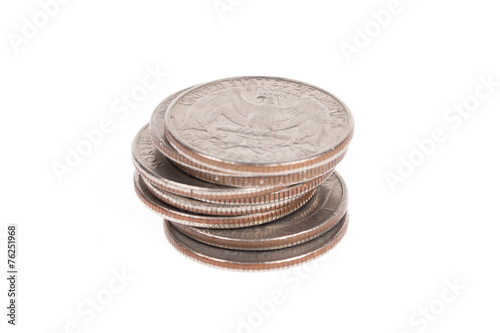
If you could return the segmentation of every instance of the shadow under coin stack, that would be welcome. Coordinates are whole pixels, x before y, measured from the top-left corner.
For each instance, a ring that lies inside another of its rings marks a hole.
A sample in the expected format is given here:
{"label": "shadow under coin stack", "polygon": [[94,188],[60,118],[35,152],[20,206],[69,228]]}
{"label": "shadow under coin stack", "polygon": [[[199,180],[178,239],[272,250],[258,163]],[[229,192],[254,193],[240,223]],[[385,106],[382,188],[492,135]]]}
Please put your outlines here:
{"label": "shadow under coin stack", "polygon": [[155,110],[149,123],[140,130],[133,142],[134,184],[137,195],[144,204],[163,218],[165,234],[172,245],[183,254],[199,262],[223,268],[242,270],[264,270],[288,267],[316,258],[335,246],[345,234],[348,224],[346,184],[334,169],[344,156],[353,135],[353,120],[350,111],[338,98],[319,88],[293,80],[271,77],[236,77],[202,84],[176,93],[164,100]]}

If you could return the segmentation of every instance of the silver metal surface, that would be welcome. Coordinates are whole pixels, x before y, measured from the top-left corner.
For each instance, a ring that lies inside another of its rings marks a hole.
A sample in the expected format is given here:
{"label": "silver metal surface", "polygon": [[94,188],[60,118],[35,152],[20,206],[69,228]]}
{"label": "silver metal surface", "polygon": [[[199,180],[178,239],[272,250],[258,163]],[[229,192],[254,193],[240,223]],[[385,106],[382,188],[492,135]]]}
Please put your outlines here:
{"label": "silver metal surface", "polygon": [[337,148],[341,146],[351,137],[354,125],[350,111],[338,98],[319,88],[300,82],[287,79],[268,77],[240,77],[215,81],[194,87],[179,95],[169,106],[165,116],[165,135],[176,149],[194,158],[210,163],[213,167],[241,172],[260,172],[283,171],[315,164],[338,154]]}
{"label": "silver metal surface", "polygon": [[242,250],[265,250],[283,248],[299,244],[315,238],[326,232],[338,222],[345,214],[347,210],[347,190],[343,179],[335,172],[328,180],[318,187],[316,194],[306,204],[296,211],[275,221],[261,225],[237,229],[207,229],[175,224],[175,227],[188,236],[201,242],[219,247]]}
{"label": "silver metal surface", "polygon": [[[206,202],[180,196],[161,190],[154,185],[148,182],[143,177],[143,181],[150,193],[160,200],[167,204],[186,211],[198,214],[222,216],[226,215],[230,216],[260,213],[285,207],[296,200],[300,200],[301,197],[307,195],[307,193],[297,197],[289,198],[278,201],[274,201],[266,203],[230,205],[222,203],[216,203]],[[316,192],[316,189],[311,190]]]}
{"label": "silver metal surface", "polygon": [[238,228],[267,223],[287,215],[296,210],[306,203],[314,193],[311,192],[300,198],[289,205],[275,210],[245,215],[235,216],[215,216],[195,214],[173,207],[161,201],[149,192],[140,175],[137,171],[134,176],[134,184],[136,193],[141,201],[154,212],[164,218],[182,224],[207,228]]}
{"label": "silver metal surface", "polygon": [[354,132],[354,123],[350,110],[336,97],[323,89],[301,82],[283,78],[258,76],[228,78],[191,87],[169,96],[156,107],[149,123],[139,131],[132,145],[133,162],[135,167],[134,186],[137,196],[148,208],[163,218],[166,235],[170,243],[186,256],[206,264],[223,268],[241,270],[264,270],[288,267],[316,258],[335,246],[343,238],[348,226],[347,191],[344,181],[333,170],[346,154]]}
{"label": "silver metal surface", "polygon": [[181,150],[177,150],[165,137],[165,113],[172,101],[185,91],[180,91],[168,97],[157,106],[151,117],[150,124],[150,132],[155,146],[169,159],[178,167],[187,173],[203,180],[214,183],[223,185],[241,187],[280,186],[286,186],[304,182],[313,182],[323,175],[331,173],[332,169],[343,157],[347,150],[347,146],[336,155],[336,159],[329,160],[295,172],[284,172],[260,174],[259,175],[246,173],[242,170],[216,170],[217,166],[193,158]]}
{"label": "silver metal surface", "polygon": [[172,224],[165,220],[164,223],[165,234],[170,242],[178,251],[192,259],[205,264],[222,268],[237,270],[264,270],[284,268],[292,266],[309,261],[325,253],[336,245],[344,237],[348,224],[348,214],[346,214],[343,219],[327,232],[311,241],[294,246],[282,249],[263,251],[246,251],[225,249],[205,244],[188,237],[176,229]]}
{"label": "silver metal surface", "polygon": [[316,187],[321,183],[322,179],[314,182],[292,185],[294,186],[268,187],[255,187],[239,188],[220,185],[215,184],[204,181],[192,176],[180,170],[171,163],[154,145],[149,130],[148,125],[145,125],[138,133],[132,145],[132,153],[134,165],[140,174],[150,183],[165,191],[179,195],[204,201],[228,204],[237,204],[268,203],[289,198],[294,198],[308,192]]}

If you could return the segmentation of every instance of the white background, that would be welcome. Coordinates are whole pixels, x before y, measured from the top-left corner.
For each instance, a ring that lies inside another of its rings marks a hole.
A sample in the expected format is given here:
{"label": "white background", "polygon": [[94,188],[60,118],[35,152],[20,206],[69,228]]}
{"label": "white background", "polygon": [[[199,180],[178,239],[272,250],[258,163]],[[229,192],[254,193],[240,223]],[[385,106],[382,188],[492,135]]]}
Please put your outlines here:
{"label": "white background", "polygon": [[[373,27],[371,12],[386,9],[390,1],[297,1],[233,0],[231,9],[220,17],[211,0],[197,1],[76,1],[69,1],[35,34],[16,47],[11,43],[12,35],[22,36],[23,16],[29,20],[42,9],[36,0],[3,2],[0,6],[1,35],[1,159],[2,191],[0,264],[5,273],[6,254],[5,235],[7,223],[17,223],[19,241],[18,326],[6,325],[7,281],[0,282],[1,332],[25,332],[245,332],[496,332],[500,331],[499,212],[499,162],[500,86],[460,123],[444,119],[448,109],[472,98],[482,76],[500,82],[499,9],[492,0],[457,1],[401,0],[398,13],[348,60],[340,49],[343,42],[354,45],[357,28]],[[184,87],[211,80],[238,75],[264,75],[288,77],[317,85],[334,93],[350,107],[356,120],[355,136],[347,156],[338,168],[349,186],[351,226],[343,242],[324,259],[296,269],[256,273],[232,272],[203,266],[180,255],[166,242],[160,218],[146,209],[134,195],[130,143],[162,98]],[[114,127],[82,162],[58,180],[52,163],[65,163],[68,145],[74,149],[84,138],[82,131],[96,129],[104,118],[112,120]],[[436,128],[441,128],[447,137],[393,191],[384,177],[388,171],[397,174],[400,157],[406,159],[418,149],[415,140],[429,139]],[[150,67],[168,71],[169,75],[126,115],[113,112],[113,103],[142,83]],[[133,278],[97,312],[86,305],[91,297],[105,297],[109,283],[114,283],[114,273],[124,271]],[[280,304],[268,305],[272,293],[281,294]],[[447,289],[450,282],[467,287],[454,293]],[[430,307],[432,320],[420,316],[417,311]],[[264,312],[254,302],[265,304]]]}

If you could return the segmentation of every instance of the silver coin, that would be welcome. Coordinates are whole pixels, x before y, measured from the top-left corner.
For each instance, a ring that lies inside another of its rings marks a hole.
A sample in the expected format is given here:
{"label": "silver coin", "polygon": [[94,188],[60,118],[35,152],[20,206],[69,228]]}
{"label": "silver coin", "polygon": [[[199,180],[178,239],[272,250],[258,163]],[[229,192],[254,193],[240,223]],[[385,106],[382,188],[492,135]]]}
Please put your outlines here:
{"label": "silver coin", "polygon": [[132,153],[134,165],[138,171],[148,182],[165,191],[182,196],[215,203],[237,204],[267,203],[290,198],[295,198],[313,189],[318,186],[320,182],[311,182],[290,186],[272,187],[256,187],[240,188],[224,186],[210,183],[189,175],[175,167],[154,145],[147,124],[139,132],[135,138],[132,147]]}
{"label": "silver coin", "polygon": [[302,184],[306,183],[319,184],[322,182],[333,172],[334,168],[345,155],[347,148],[339,154],[337,158],[327,163],[311,169],[303,170],[299,172],[283,174],[276,174],[265,176],[260,175],[256,176],[240,175],[225,175],[208,171],[200,171],[196,168],[192,168],[185,165],[174,164],[183,171],[197,178],[205,180],[212,183],[237,187],[273,186],[292,186],[296,184]]}
{"label": "silver coin", "polygon": [[260,213],[278,209],[293,203],[295,200],[299,200],[302,196],[307,195],[307,193],[300,196],[267,203],[251,204],[229,205],[221,203],[213,203],[201,201],[180,196],[164,191],[163,191],[147,181],[143,179],[144,183],[151,194],[152,194],[157,198],[167,204],[186,211],[198,214],[222,216],[226,215],[231,216],[251,214]]}
{"label": "silver coin", "polygon": [[301,207],[310,199],[314,192],[311,192],[301,197],[284,207],[275,210],[259,213],[235,216],[215,216],[196,214],[187,212],[166,204],[158,199],[149,192],[140,175],[137,171],[134,176],[134,185],[136,193],[139,198],[149,209],[166,219],[182,224],[207,228],[238,228],[267,223],[273,221],[291,213]]}
{"label": "silver coin", "polygon": [[282,249],[263,251],[246,251],[225,249],[205,244],[197,241],[185,235],[176,229],[173,224],[165,220],[164,225],[165,233],[169,241],[178,251],[194,260],[208,265],[227,269],[240,270],[264,270],[286,268],[309,261],[325,253],[336,245],[344,236],[348,226],[348,214],[346,214],[341,221],[328,231],[322,235],[310,241],[294,246]]}
{"label": "silver coin", "polygon": [[328,180],[318,187],[316,194],[303,206],[293,213],[270,223],[246,228],[234,229],[207,229],[175,224],[176,228],[186,235],[198,241],[218,247],[241,250],[266,250],[283,248],[303,243],[320,236],[331,228],[345,215],[347,208],[347,189],[343,179],[335,172]]}
{"label": "silver coin", "polygon": [[349,142],[353,132],[354,124],[350,111],[338,98],[323,90],[308,84],[288,79],[269,77],[238,77],[215,81],[194,87],[178,96],[168,107],[165,117],[165,135],[173,147],[201,163],[206,163],[216,170],[232,170],[241,174],[245,172],[267,173],[272,172],[283,173],[306,169],[314,165],[336,159]]}
{"label": "silver coin", "polygon": [[270,173],[266,175],[246,174],[244,172],[215,170],[211,165],[196,160],[173,147],[169,141],[165,138],[165,113],[172,101],[185,91],[180,91],[168,97],[158,105],[152,115],[150,122],[150,130],[153,141],[156,147],[169,159],[178,167],[187,173],[203,180],[217,184],[240,187],[275,186],[286,186],[311,181],[317,181],[318,183],[327,178],[321,176],[330,175],[334,167],[343,157],[347,151],[347,147],[340,151],[336,159],[331,160],[297,172],[289,173]]}

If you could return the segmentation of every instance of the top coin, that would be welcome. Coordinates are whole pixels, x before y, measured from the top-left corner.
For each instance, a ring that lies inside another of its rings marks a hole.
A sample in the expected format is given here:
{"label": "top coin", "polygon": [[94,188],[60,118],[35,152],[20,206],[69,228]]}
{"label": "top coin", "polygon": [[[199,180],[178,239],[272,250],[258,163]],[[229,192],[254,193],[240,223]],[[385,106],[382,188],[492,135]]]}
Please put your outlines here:
{"label": "top coin", "polygon": [[214,81],[192,88],[178,96],[170,105],[165,115],[165,135],[176,149],[196,160],[207,163],[217,169],[241,172],[260,173],[306,169],[316,165],[335,160],[351,141],[354,125],[353,119],[349,110],[338,98],[323,90],[308,84],[288,79],[269,77],[237,77]]}

